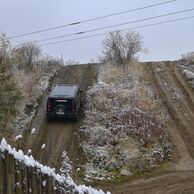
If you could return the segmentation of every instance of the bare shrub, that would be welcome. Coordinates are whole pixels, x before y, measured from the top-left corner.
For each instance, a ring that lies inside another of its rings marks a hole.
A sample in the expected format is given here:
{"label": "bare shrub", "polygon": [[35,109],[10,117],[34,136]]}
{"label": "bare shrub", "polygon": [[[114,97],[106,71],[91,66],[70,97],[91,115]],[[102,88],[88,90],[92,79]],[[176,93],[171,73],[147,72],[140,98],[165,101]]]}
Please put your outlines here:
{"label": "bare shrub", "polygon": [[0,108],[0,130],[1,132],[2,128],[5,128],[7,124],[10,119],[10,117],[14,115],[16,111],[16,104],[17,102],[20,98],[20,94],[17,88],[16,87],[15,82],[13,78],[13,76],[9,71],[8,64],[10,60],[10,50],[11,48],[10,43],[6,38],[5,34],[1,34],[0,37]]}
{"label": "bare shrub", "polygon": [[120,31],[113,31],[115,32],[110,32],[103,42],[104,50],[101,57],[100,56],[100,61],[103,63],[110,62],[115,65],[119,66],[123,66],[123,68],[127,69],[127,67],[128,63],[132,62],[133,59],[137,58],[137,54],[141,51],[143,50],[142,44],[142,38],[139,33],[138,33],[134,31],[129,31],[125,33],[123,33]]}
{"label": "bare shrub", "polygon": [[[151,169],[170,156],[172,149],[172,145],[165,125],[166,117],[164,116],[166,111],[155,97],[154,90],[138,80],[131,79],[131,75],[123,76],[119,76],[120,71],[112,80],[106,79],[106,74],[103,70],[101,77],[103,82],[100,82],[88,90],[86,98],[86,116],[83,127],[79,130],[86,135],[85,142],[81,145],[88,159],[86,167],[86,176],[87,180],[96,179],[111,177],[114,177],[115,169],[120,170],[124,169],[128,174],[132,174],[136,172],[143,171],[147,169]],[[113,72],[111,68],[109,72]]]}
{"label": "bare shrub", "polygon": [[23,69],[27,72],[29,72],[36,66],[40,56],[41,56],[41,50],[39,46],[35,43],[30,42],[28,43],[24,43],[19,45],[14,48],[12,52],[13,58],[13,60],[17,63],[19,68],[22,69]]}
{"label": "bare shrub", "polygon": [[64,64],[65,66],[78,65],[79,65],[79,61],[77,61],[69,59],[70,60],[65,61]]}
{"label": "bare shrub", "polygon": [[2,33],[0,33],[0,63],[2,63],[6,64],[6,63],[10,57],[11,46],[10,41],[6,38],[6,34]]}
{"label": "bare shrub", "polygon": [[184,62],[187,62],[187,64],[190,64],[194,63],[194,52],[190,52],[188,53],[184,54],[181,56],[181,60]]}

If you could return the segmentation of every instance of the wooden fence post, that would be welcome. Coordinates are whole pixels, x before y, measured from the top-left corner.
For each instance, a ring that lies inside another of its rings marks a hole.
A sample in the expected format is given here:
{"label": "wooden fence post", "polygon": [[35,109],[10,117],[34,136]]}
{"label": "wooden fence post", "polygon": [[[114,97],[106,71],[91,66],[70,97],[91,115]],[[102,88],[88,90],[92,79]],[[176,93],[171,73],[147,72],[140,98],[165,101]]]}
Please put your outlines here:
{"label": "wooden fence post", "polygon": [[58,189],[57,184],[58,184],[56,180],[53,179],[53,194],[58,194]]}
{"label": "wooden fence post", "polygon": [[36,175],[37,179],[36,177],[37,183],[37,187],[38,191],[37,189],[37,194],[42,194],[42,174],[40,170],[41,169],[37,169]]}
{"label": "wooden fence post", "polygon": [[22,186],[21,175],[21,165],[19,161],[15,160],[15,194],[22,194],[21,191]]}
{"label": "wooden fence post", "polygon": [[2,165],[2,182],[3,194],[8,194],[7,185],[7,180],[8,182],[7,177],[7,165],[8,157],[8,153],[9,152],[5,151],[2,156],[3,156]]}
{"label": "wooden fence post", "polygon": [[27,172],[27,166],[25,164],[21,163],[20,165],[21,169],[20,168],[21,180],[21,194],[28,194],[28,187]]}
{"label": "wooden fence post", "polygon": [[32,172],[32,168],[27,166],[26,168],[27,174],[26,172],[27,178],[26,176],[27,180],[27,184],[25,185],[27,185],[26,190],[28,191],[26,193],[28,194],[32,193],[32,181],[33,177]]}
{"label": "wooden fence post", "polygon": [[2,180],[3,182],[2,178],[3,176],[2,169],[3,171],[2,166],[2,159],[3,161],[2,154],[3,154],[0,150],[0,193],[3,193]]}
{"label": "wooden fence post", "polygon": [[7,170],[8,174],[7,176],[8,180],[7,179],[8,183],[7,181],[8,187],[8,194],[13,194],[15,189],[15,173],[14,175],[15,169],[15,165],[14,165],[15,163],[13,155],[9,154],[8,155],[7,162],[8,172]]}
{"label": "wooden fence post", "polygon": [[38,180],[37,173],[37,168],[35,167],[33,168],[32,169],[32,194],[41,194],[39,192],[38,183],[37,178]]}
{"label": "wooden fence post", "polygon": [[42,194],[47,194],[48,192],[48,184],[47,175],[46,174],[42,174]]}
{"label": "wooden fence post", "polygon": [[38,179],[36,175],[36,168],[31,167],[27,167],[27,193],[30,194],[36,194],[40,191],[39,190],[37,182],[37,178]]}
{"label": "wooden fence post", "polygon": [[48,194],[53,194],[54,189],[53,188],[53,184],[52,177],[48,176],[47,175],[48,187]]}

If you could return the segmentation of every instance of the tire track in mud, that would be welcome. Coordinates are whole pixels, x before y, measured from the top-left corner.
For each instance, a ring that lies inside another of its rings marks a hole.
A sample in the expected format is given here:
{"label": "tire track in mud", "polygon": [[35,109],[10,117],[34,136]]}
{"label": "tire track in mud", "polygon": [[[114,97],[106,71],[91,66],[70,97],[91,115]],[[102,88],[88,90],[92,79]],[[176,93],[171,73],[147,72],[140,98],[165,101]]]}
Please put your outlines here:
{"label": "tire track in mud", "polygon": [[[170,115],[172,119],[176,124],[178,130],[181,136],[184,141],[191,156],[194,160],[194,149],[193,151],[194,143],[194,113],[193,109],[194,105],[191,100],[191,99],[185,89],[186,88],[181,85],[181,83],[174,73],[174,68],[175,64],[173,63],[160,63],[156,65],[158,66],[156,67],[152,67],[157,64],[151,64],[151,67],[153,75],[154,75],[156,84],[160,90],[162,95],[162,99],[164,103],[167,108]],[[162,69],[158,73],[156,70],[158,67]],[[176,96],[174,96],[174,95],[176,91]]]}
{"label": "tire track in mud", "polygon": [[[36,116],[33,120],[31,125],[31,129],[36,128],[37,129],[36,134],[32,135],[28,132],[24,135],[25,139],[25,143],[26,147],[25,150],[30,149],[32,150],[32,154],[34,158],[44,164],[57,169],[58,170],[60,169],[62,160],[62,152],[66,151],[71,161],[75,160],[75,153],[78,145],[72,145],[75,143],[74,138],[74,134],[81,125],[83,120],[82,116],[78,123],[70,120],[58,121],[54,121],[51,123],[47,123],[45,116],[46,112],[46,104],[48,91],[43,98],[38,108]],[[53,81],[52,85],[65,83],[66,84],[79,84],[84,92],[83,93],[85,96],[85,92],[89,85],[93,85],[96,81],[97,73],[95,65],[91,65],[77,65],[73,66],[65,67],[60,70],[57,75]],[[41,149],[42,144],[46,145],[45,149]]]}
{"label": "tire track in mud", "polygon": [[[185,94],[186,97],[187,95],[187,100],[190,105],[194,105],[194,100],[193,95],[194,97],[194,91],[192,87],[190,86],[186,80],[186,79],[181,71],[179,66],[177,65],[173,65],[173,69],[174,77],[176,78]],[[194,106],[189,108],[193,109],[191,110],[194,111]]]}

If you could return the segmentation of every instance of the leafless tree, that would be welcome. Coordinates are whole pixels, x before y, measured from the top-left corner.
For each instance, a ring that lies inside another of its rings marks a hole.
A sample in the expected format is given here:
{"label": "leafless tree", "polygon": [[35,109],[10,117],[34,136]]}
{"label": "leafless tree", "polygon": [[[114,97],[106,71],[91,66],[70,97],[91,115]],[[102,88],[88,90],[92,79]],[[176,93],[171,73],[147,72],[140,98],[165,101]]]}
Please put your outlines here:
{"label": "leafless tree", "polygon": [[0,62],[5,64],[8,60],[10,56],[11,46],[10,41],[6,38],[6,34],[4,33],[0,33]]}
{"label": "leafless tree", "polygon": [[9,72],[9,66],[10,60],[11,46],[9,40],[7,39],[5,34],[1,33],[0,34],[0,108],[1,106],[0,113],[0,133],[6,125],[11,116],[15,113],[16,109],[16,103],[19,99],[20,98],[20,94],[13,79],[13,75]]}
{"label": "leafless tree", "polygon": [[136,56],[139,52],[143,50],[142,44],[143,46],[142,38],[139,33],[138,33],[134,31],[129,31],[125,33],[123,33],[120,31],[113,31],[115,32],[110,32],[103,42],[104,48],[103,52],[103,56],[101,58],[102,61],[110,62],[118,66],[121,66],[126,67],[126,64],[130,63]]}
{"label": "leafless tree", "polygon": [[79,61],[71,60],[73,59],[69,59],[65,61],[64,64],[66,66],[79,65],[80,64]]}
{"label": "leafless tree", "polygon": [[39,46],[35,43],[30,42],[28,43],[24,43],[14,48],[13,51],[14,58],[19,65],[19,67],[23,69],[27,72],[31,71],[37,64],[38,61],[41,54],[41,50]]}
{"label": "leafless tree", "polygon": [[188,65],[194,63],[194,52],[189,52],[187,53],[182,55],[181,57],[181,61],[186,62],[187,62]]}

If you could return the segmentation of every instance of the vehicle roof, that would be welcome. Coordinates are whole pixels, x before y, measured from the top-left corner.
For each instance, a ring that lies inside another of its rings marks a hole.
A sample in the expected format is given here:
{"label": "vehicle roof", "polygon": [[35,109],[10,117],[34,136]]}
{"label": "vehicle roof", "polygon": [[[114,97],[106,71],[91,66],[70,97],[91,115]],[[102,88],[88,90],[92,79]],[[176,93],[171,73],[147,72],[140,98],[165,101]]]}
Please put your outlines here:
{"label": "vehicle roof", "polygon": [[52,90],[50,94],[50,97],[64,97],[71,98],[75,97],[76,94],[78,90],[78,85],[71,85],[61,84],[59,85],[55,85],[55,86]]}

